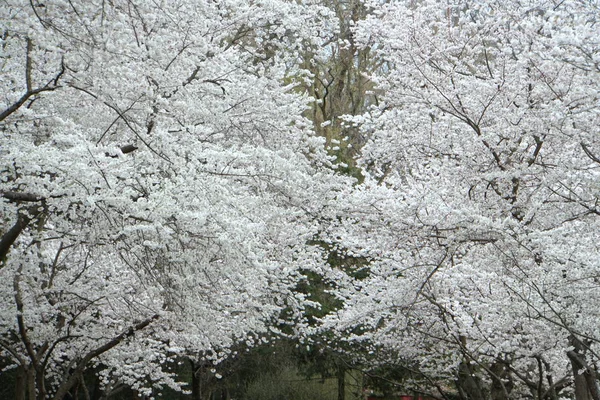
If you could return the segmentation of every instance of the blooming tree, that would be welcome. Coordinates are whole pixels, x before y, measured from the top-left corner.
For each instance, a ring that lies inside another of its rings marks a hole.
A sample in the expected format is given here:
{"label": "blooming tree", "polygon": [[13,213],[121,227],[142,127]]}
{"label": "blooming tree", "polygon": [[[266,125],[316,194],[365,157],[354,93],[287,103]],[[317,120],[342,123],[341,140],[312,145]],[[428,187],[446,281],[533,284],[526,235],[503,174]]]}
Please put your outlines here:
{"label": "blooming tree", "polygon": [[600,136],[599,80],[598,7],[594,2],[564,1],[511,1],[445,2],[425,1],[370,2],[371,13],[354,31],[362,45],[378,52],[386,61],[374,77],[381,102],[365,115],[347,117],[348,124],[359,125],[371,138],[363,149],[361,163],[368,177],[348,195],[347,216],[331,234],[331,242],[341,242],[349,253],[371,259],[368,278],[341,284],[337,294],[347,302],[344,308],[324,322],[348,341],[370,343],[372,353],[381,352],[428,380],[428,390],[440,396],[448,392],[447,382],[456,382],[455,392],[464,399],[557,398],[571,389],[577,399],[600,399],[596,366],[599,361],[598,264]]}
{"label": "blooming tree", "polygon": [[319,270],[323,262],[319,249],[307,244],[320,228],[318,215],[331,205],[341,184],[332,172],[321,141],[312,135],[310,123],[301,116],[309,100],[294,91],[293,79],[302,77],[298,56],[303,45],[317,46],[332,25],[328,9],[304,2],[266,1],[112,1],[4,2],[0,7],[2,40],[0,118],[0,296],[0,346],[2,358],[18,369],[17,396],[21,399],[60,399],[76,390],[87,391],[83,373],[94,367],[106,393],[121,382],[147,395],[160,385],[180,386],[162,366],[174,356],[211,354],[214,362],[227,356],[227,349],[238,341],[257,342],[285,307],[289,312],[303,308],[303,297],[290,292],[303,269]]}

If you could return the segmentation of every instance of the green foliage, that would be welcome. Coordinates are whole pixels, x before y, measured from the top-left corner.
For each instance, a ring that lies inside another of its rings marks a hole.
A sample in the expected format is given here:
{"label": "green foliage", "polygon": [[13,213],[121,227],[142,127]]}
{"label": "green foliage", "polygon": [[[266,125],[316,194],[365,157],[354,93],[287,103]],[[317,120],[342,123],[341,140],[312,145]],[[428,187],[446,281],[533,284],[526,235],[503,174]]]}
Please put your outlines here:
{"label": "green foliage", "polygon": [[306,295],[308,299],[319,304],[319,307],[309,307],[306,311],[306,316],[310,324],[316,322],[316,319],[328,314],[328,313],[337,309],[342,305],[341,301],[331,294],[330,291],[333,287],[333,282],[329,282],[321,275],[312,271],[304,271],[305,278],[297,284],[296,291]]}
{"label": "green foliage", "polygon": [[248,386],[246,392],[246,400],[333,400],[337,398],[337,387],[335,381],[331,380],[325,380],[304,378],[293,365],[286,365],[276,373],[272,374],[265,374]]}
{"label": "green foliage", "polygon": [[[214,394],[227,393],[230,398],[253,400],[252,399],[294,400],[313,399],[318,400],[337,399],[338,382],[337,375],[340,365],[346,366],[345,362],[330,352],[317,346],[300,345],[297,341],[282,339],[240,352],[236,358],[214,367],[223,378],[217,381],[212,388]],[[346,386],[346,400],[361,399],[360,395],[355,394],[362,392],[362,374],[347,372],[345,380],[350,383]]]}
{"label": "green foliage", "polygon": [[[307,318],[310,323],[316,322],[315,318],[320,318],[335,310],[339,309],[342,305],[342,301],[330,293],[336,288],[336,283],[329,280],[318,273],[311,271],[303,271],[305,278],[298,283],[296,287],[296,291],[306,295],[308,299],[319,304],[319,308],[311,307],[307,309]],[[345,249],[316,240],[312,244],[322,247],[327,255],[327,264],[334,269],[340,269],[353,278],[360,280],[367,278],[369,274],[368,266],[370,262],[368,258],[351,255]]]}
{"label": "green foliage", "polygon": [[367,278],[369,275],[369,265],[370,261],[367,257],[362,257],[349,254],[347,250],[337,246],[333,246],[322,243],[321,245],[327,250],[328,255],[327,262],[331,267],[340,269],[347,273],[352,278],[360,280]]}
{"label": "green foliage", "polygon": [[0,368],[2,368],[0,374],[0,399],[6,399],[15,398],[14,392],[15,388],[16,380],[16,368],[5,370],[5,364],[0,361]]}

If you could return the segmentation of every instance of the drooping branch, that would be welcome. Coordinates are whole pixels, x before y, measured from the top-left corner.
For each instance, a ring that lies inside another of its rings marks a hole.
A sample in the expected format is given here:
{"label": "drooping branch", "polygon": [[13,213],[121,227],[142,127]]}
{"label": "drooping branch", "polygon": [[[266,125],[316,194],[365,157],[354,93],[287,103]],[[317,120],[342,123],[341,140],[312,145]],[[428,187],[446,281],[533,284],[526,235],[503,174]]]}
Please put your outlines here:
{"label": "drooping branch", "polygon": [[19,362],[19,364],[23,366],[27,364],[25,360],[17,350],[9,343],[1,339],[0,340],[0,347],[1,347],[12,356],[15,360]]}
{"label": "drooping branch", "polygon": [[600,158],[599,158],[594,154],[593,154],[589,148],[585,143],[581,142],[580,145],[582,148],[587,157],[589,158],[596,163],[600,164]]}
{"label": "drooping branch", "polygon": [[[0,240],[0,268],[4,265],[5,259],[11,247],[20,235],[34,219],[38,217],[42,211],[40,207],[36,205],[25,207],[25,210],[20,210],[17,216],[17,220],[11,228],[3,234]],[[11,191],[7,191],[5,192],[0,192],[0,196],[7,199],[12,202],[31,202],[29,203],[43,202],[44,198],[35,194]]]}
{"label": "drooping branch", "polygon": [[89,363],[93,359],[112,349],[137,332],[143,329],[159,318],[160,317],[156,314],[132,326],[103,345],[90,351],[78,362],[76,367],[69,376],[69,378],[62,383],[53,398],[56,400],[62,400],[71,388],[75,385]]}
{"label": "drooping branch", "polygon": [[[35,206],[31,206],[26,212],[19,212],[16,222],[8,231],[4,233],[0,239],[0,268],[2,267],[6,256],[16,240],[29,224],[30,222],[38,216],[40,212]],[[42,202],[49,198],[55,198],[62,197],[62,195],[43,197],[34,193],[11,191],[0,192],[0,196],[12,202],[19,203],[31,203]],[[128,154],[138,149],[135,145],[130,144],[120,147],[120,151],[124,154]],[[106,156],[111,157],[118,157],[115,155],[111,155],[107,153]]]}

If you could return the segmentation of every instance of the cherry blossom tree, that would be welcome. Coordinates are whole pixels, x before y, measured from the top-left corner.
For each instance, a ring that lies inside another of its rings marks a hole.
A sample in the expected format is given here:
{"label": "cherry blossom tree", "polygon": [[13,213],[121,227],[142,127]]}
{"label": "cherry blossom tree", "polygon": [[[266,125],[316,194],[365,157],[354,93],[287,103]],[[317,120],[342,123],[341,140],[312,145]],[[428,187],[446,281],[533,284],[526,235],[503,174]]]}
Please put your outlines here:
{"label": "cherry blossom tree", "polygon": [[5,1],[0,7],[2,44],[0,118],[0,298],[0,356],[17,369],[17,399],[61,399],[78,391],[89,397],[83,372],[96,370],[104,393],[123,383],[148,396],[160,386],[182,387],[164,366],[177,356],[204,357],[215,363],[228,356],[229,348],[237,342],[257,343],[277,323],[283,309],[299,316],[305,299],[292,291],[303,270],[321,270],[324,262],[319,248],[309,244],[345,181],[336,177],[320,140],[313,135],[310,122],[302,116],[309,99],[294,90],[294,80],[308,76],[299,67],[301,46],[317,46],[331,28],[333,15],[325,8],[309,2],[263,1],[70,1],[50,2]]}
{"label": "cherry blossom tree", "polygon": [[[355,31],[358,41],[385,59],[384,65],[373,78],[382,94],[381,103],[364,115],[347,117],[347,123],[359,126],[371,138],[363,149],[361,160],[366,181],[347,194],[346,214],[336,229],[330,229],[330,242],[340,243],[352,254],[371,259],[368,278],[339,280],[338,294],[346,306],[323,323],[352,343],[369,344],[372,353],[404,366],[420,379],[416,387],[442,397],[452,392],[464,399],[497,399],[520,398],[555,399],[573,392],[576,399],[599,399],[597,369],[599,344],[598,251],[598,175],[600,157],[598,92],[599,88],[598,4],[590,1],[508,1],[450,2],[424,1],[370,2],[371,12]],[[450,391],[447,382],[456,383]]]}

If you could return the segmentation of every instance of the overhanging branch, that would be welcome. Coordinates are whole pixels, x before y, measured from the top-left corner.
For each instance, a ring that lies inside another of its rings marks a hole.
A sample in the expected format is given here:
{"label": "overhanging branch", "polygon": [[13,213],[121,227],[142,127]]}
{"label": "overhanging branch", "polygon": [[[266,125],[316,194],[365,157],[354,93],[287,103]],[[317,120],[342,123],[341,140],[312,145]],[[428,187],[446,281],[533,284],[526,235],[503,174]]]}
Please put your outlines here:
{"label": "overhanging branch", "polygon": [[55,400],[62,399],[75,384],[91,360],[97,357],[120,344],[126,339],[134,335],[138,331],[143,329],[159,318],[160,317],[156,314],[132,326],[103,345],[96,348],[87,353],[77,364],[77,367],[72,372],[68,379],[61,384],[54,397]]}

